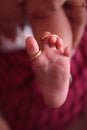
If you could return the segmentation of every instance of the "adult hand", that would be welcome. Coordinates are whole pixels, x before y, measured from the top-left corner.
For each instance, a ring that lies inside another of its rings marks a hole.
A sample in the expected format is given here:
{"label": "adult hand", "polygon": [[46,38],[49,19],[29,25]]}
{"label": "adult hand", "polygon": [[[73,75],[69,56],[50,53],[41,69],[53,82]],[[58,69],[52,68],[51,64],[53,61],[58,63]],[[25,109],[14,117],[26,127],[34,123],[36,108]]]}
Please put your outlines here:
{"label": "adult hand", "polygon": [[86,4],[86,0],[68,0],[65,4],[66,6],[65,11],[69,19],[70,24],[72,29],[73,35],[73,48],[76,48],[78,45],[83,35],[84,31],[87,21],[86,7],[84,6],[78,6],[78,4],[83,4],[81,3]]}
{"label": "adult hand", "polygon": [[[27,16],[30,17],[30,16],[40,18],[44,18],[50,16],[48,15],[53,15],[55,14],[53,12],[57,11],[61,8],[63,8],[66,16],[67,17],[71,27],[73,40],[72,43],[73,43],[72,47],[75,48],[76,48],[80,41],[84,32],[84,30],[86,23],[86,8],[84,7],[78,6],[74,7],[68,6],[70,5],[66,3],[72,3],[70,4],[75,5],[77,3],[84,3],[87,1],[85,0],[45,0],[47,1],[41,0],[36,0],[38,1],[33,0],[33,2],[29,0],[27,0],[26,4],[26,8],[25,8]],[[63,5],[69,5],[67,6],[65,7],[67,8],[64,8],[65,6]],[[59,17],[60,19],[60,16]]]}

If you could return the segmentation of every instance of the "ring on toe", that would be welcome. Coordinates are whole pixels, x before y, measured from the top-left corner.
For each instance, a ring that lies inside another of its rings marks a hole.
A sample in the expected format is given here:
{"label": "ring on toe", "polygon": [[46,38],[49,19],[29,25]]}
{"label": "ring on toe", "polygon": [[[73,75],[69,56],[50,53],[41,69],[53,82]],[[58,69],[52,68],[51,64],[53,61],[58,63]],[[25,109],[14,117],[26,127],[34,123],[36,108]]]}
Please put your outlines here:
{"label": "ring on toe", "polygon": [[42,50],[40,50],[30,58],[30,62],[32,62],[38,58],[42,53]]}

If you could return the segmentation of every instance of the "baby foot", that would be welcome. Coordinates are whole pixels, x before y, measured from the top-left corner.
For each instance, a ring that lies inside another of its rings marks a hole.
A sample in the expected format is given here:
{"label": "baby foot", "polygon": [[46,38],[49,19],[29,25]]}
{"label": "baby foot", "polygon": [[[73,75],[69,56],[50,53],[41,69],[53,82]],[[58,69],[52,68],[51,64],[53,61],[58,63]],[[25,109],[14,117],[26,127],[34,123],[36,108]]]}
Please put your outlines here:
{"label": "baby foot", "polygon": [[[40,87],[45,103],[50,107],[58,107],[62,105],[65,101],[68,93],[69,86],[70,68],[70,51],[69,47],[64,48],[63,41],[63,40],[55,35],[51,34],[48,32],[46,32],[43,37],[42,40],[42,49],[41,47],[42,52],[32,61],[32,65],[34,69],[37,82]],[[26,47],[30,60],[31,58],[31,57],[39,52],[39,47],[37,41],[32,37],[28,37],[26,41]]]}

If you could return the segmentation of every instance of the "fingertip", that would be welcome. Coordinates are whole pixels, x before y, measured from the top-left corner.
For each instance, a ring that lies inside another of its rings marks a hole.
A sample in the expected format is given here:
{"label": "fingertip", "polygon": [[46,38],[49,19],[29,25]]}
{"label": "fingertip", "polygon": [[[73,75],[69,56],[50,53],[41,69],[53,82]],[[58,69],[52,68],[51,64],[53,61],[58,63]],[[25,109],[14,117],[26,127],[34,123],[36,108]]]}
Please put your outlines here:
{"label": "fingertip", "polygon": [[57,40],[56,45],[57,49],[61,49],[60,50],[63,54],[64,50],[64,43],[63,39],[59,37]]}
{"label": "fingertip", "polygon": [[26,43],[26,48],[30,50],[31,48],[31,51],[34,47],[34,42],[36,42],[32,36],[28,36],[30,37],[27,37],[25,41]]}
{"label": "fingertip", "polygon": [[32,36],[28,36],[30,37],[27,37],[25,41],[26,43],[26,49],[28,53],[29,57],[33,55],[39,51],[39,47],[37,42],[35,38]]}
{"label": "fingertip", "polygon": [[30,43],[29,41],[31,36],[30,36],[25,39],[26,47],[27,49]]}
{"label": "fingertip", "polygon": [[51,37],[49,38],[50,44],[51,46],[55,44],[57,40],[57,37]]}
{"label": "fingertip", "polygon": [[64,54],[65,56],[70,57],[71,55],[71,47],[69,46],[64,49]]}
{"label": "fingertip", "polygon": [[57,40],[57,46],[59,47],[63,47],[64,43],[63,39],[59,37]]}
{"label": "fingertip", "polygon": [[28,36],[25,40],[26,44],[28,44],[30,39],[31,37],[32,39],[32,36]]}

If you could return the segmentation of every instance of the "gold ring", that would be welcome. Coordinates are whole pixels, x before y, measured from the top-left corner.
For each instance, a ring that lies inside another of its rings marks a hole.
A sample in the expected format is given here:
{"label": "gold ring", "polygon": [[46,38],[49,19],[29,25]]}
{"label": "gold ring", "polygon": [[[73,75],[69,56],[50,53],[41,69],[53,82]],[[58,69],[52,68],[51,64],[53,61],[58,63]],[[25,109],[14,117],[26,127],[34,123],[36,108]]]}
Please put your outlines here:
{"label": "gold ring", "polygon": [[75,2],[73,3],[69,2],[68,5],[69,6],[72,8],[77,7],[83,7],[87,8],[87,3],[85,2]]}
{"label": "gold ring", "polygon": [[42,53],[42,51],[40,50],[30,58],[30,62],[31,62],[37,59]]}
{"label": "gold ring", "polygon": [[55,34],[47,34],[43,36],[41,40],[43,41],[44,39],[50,37],[54,37],[59,38],[59,36]]}

